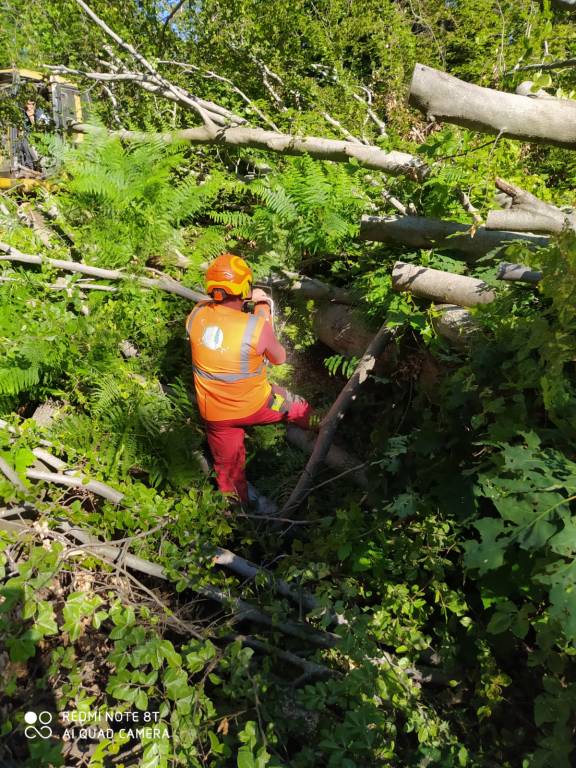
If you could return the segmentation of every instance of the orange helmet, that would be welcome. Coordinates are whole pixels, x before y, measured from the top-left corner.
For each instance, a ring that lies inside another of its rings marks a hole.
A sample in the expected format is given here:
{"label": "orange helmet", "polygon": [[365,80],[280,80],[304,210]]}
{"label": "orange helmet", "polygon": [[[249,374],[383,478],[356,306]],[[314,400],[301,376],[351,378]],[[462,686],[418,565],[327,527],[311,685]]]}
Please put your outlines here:
{"label": "orange helmet", "polygon": [[206,273],[206,291],[214,300],[221,301],[227,296],[238,296],[245,300],[251,297],[253,275],[249,265],[240,257],[226,252],[215,259],[210,265]]}

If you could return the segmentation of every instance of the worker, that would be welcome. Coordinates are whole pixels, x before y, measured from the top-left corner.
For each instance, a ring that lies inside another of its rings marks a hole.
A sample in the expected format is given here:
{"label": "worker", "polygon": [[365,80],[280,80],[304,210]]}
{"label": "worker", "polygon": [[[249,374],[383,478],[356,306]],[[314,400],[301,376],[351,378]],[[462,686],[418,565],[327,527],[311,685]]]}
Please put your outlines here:
{"label": "worker", "polygon": [[246,427],[286,421],[305,428],[310,426],[311,408],[306,401],[293,395],[284,388],[268,383],[266,364],[279,365],[286,361],[286,351],[274,335],[272,301],[262,289],[252,288],[253,274],[247,263],[237,255],[224,253],[211,263],[206,273],[206,291],[212,300],[197,305],[187,318],[186,327],[191,346],[194,380],[199,410],[205,424],[208,442],[213,458],[217,484],[221,492],[244,504],[248,502],[248,486],[245,473],[245,453],[244,440]]}

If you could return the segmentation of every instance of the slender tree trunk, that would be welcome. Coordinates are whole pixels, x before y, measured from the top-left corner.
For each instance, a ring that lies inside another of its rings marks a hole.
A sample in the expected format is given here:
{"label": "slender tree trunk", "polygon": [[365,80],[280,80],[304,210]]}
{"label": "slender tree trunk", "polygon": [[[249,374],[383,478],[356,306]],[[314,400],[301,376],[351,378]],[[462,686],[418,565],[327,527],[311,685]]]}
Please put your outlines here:
{"label": "slender tree trunk", "polygon": [[[427,170],[425,164],[418,158],[409,154],[395,151],[387,152],[376,147],[346,141],[313,136],[297,136],[256,128],[240,126],[222,127],[215,132],[203,126],[162,134],[153,134],[124,130],[111,132],[111,134],[129,140],[159,139],[167,143],[178,141],[185,141],[195,144],[208,144],[247,147],[296,156],[306,154],[318,159],[339,162],[347,162],[352,159],[357,160],[363,167],[380,171],[393,176],[407,176],[411,178],[422,180]],[[82,133],[101,132],[103,129],[85,124],[77,124],[72,129]]]}
{"label": "slender tree trunk", "polygon": [[480,225],[471,236],[471,229],[469,225],[417,216],[385,217],[363,216],[361,221],[360,240],[385,242],[425,249],[434,248],[456,251],[465,255],[467,261],[473,261],[493,250],[519,240],[526,243],[531,247],[548,245],[549,237],[524,233],[505,231],[490,231]]}
{"label": "slender tree trunk", "polygon": [[576,101],[565,99],[542,99],[502,92],[468,83],[448,74],[420,64],[416,64],[410,89],[409,104],[423,112],[430,118],[455,124],[477,131],[486,132],[533,142],[545,143],[572,149],[576,148]]}
{"label": "slender tree trunk", "polygon": [[282,512],[284,514],[298,507],[312,491],[314,479],[319,469],[324,462],[333,441],[338,425],[352,402],[357,396],[359,388],[367,379],[370,372],[374,368],[377,359],[382,352],[393,334],[392,330],[383,325],[368,345],[352,376],[346,384],[333,404],[323,421],[313,450],[308,462],[288,500],[283,507]]}

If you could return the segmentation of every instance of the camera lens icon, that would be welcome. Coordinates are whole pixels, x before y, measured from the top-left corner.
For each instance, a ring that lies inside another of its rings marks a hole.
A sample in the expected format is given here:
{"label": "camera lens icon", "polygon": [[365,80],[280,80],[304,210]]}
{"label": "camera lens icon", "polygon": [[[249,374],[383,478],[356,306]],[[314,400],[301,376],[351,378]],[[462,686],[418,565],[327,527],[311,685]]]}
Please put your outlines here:
{"label": "camera lens icon", "polygon": [[[52,737],[52,730],[49,725],[52,721],[53,717],[51,713],[47,711],[43,711],[39,713],[32,711],[27,711],[24,715],[24,720],[27,726],[24,730],[25,736],[30,739],[40,738],[45,739]],[[37,722],[40,727],[36,727]]]}

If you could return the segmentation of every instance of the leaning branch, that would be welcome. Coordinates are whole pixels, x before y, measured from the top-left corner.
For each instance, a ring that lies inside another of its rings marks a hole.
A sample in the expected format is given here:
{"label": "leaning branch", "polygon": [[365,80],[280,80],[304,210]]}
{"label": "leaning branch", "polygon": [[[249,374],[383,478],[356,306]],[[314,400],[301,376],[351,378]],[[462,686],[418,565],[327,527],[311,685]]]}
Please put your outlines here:
{"label": "leaning branch", "polygon": [[338,426],[352,402],[357,396],[359,388],[367,379],[370,372],[374,367],[377,359],[389,341],[393,333],[391,329],[383,325],[368,346],[354,373],[342,390],[323,421],[314,449],[298,482],[282,510],[282,514],[286,514],[299,506],[311,492],[314,479],[318,471],[323,463],[332,443]]}
{"label": "leaning branch", "polygon": [[561,60],[546,63],[544,62],[522,66],[517,65],[512,69],[504,73],[504,76],[509,76],[517,72],[526,71],[542,71],[575,67],[576,65],[576,58],[569,58]]}
{"label": "leaning branch", "polygon": [[410,88],[409,103],[431,118],[451,123],[475,130],[528,141],[555,145],[576,150],[576,101],[565,99],[535,99],[528,96],[506,93],[464,82],[448,74],[416,63]]}

